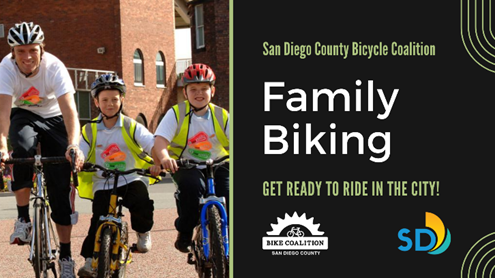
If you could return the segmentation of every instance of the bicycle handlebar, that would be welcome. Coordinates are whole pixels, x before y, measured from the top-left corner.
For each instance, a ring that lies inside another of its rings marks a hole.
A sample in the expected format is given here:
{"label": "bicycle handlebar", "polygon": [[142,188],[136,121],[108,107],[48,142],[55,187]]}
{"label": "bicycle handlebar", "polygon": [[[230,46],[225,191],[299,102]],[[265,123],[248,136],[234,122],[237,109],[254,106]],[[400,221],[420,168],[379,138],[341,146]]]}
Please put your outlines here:
{"label": "bicycle handlebar", "polygon": [[[6,164],[19,165],[32,165],[37,163],[44,164],[57,164],[70,163],[65,156],[42,157],[40,156],[38,162],[36,157],[22,158],[11,158],[3,162]],[[77,187],[78,185],[77,170],[75,166],[75,160],[76,156],[75,152],[72,148],[70,152],[71,160],[71,166],[72,178],[74,186]],[[1,157],[1,152],[0,155]]]}
{"label": "bicycle handlebar", "polygon": [[[37,161],[36,160],[33,156],[29,158],[11,158],[3,162],[6,164],[20,165],[29,164],[33,164]],[[55,157],[41,157],[40,160],[41,163],[53,164],[68,163],[70,162],[64,157],[66,156],[57,156]]]}
{"label": "bicycle handlebar", "polygon": [[[97,164],[86,162],[83,166],[81,170],[82,171],[90,172],[94,172],[98,170],[100,170],[104,173],[101,175],[105,178],[111,174],[117,175],[125,175],[130,174],[135,172],[136,173],[140,175],[145,176],[151,177],[156,179],[156,177],[152,176],[149,170],[150,169],[144,169],[136,168],[123,171],[116,169],[109,169]],[[165,177],[167,173],[163,172],[159,172],[161,177]]]}
{"label": "bicycle handlebar", "polygon": [[209,165],[211,166],[219,164],[230,157],[229,156],[229,155],[215,159],[216,160],[209,159],[205,161],[198,161],[182,158],[176,161],[178,166],[181,167],[181,166],[186,167],[196,166],[201,165]]}

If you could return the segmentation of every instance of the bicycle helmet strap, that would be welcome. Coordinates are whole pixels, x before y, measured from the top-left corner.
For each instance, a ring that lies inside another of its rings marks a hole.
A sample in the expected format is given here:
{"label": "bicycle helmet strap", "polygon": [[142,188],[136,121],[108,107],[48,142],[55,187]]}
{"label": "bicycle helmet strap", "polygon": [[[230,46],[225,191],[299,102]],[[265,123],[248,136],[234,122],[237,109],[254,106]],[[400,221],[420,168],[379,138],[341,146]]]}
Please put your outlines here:
{"label": "bicycle helmet strap", "polygon": [[121,113],[123,106],[122,102],[117,113],[112,116],[108,116],[102,112],[100,108],[98,107],[97,106],[99,113],[103,116],[100,119],[96,120],[89,121],[89,123],[101,123],[103,120],[103,118],[110,119],[116,117]]}
{"label": "bicycle helmet strap", "polygon": [[198,108],[194,106],[190,103],[191,110],[185,115],[188,116],[192,114],[194,112],[200,111],[209,105],[209,103],[204,106],[200,108]]}

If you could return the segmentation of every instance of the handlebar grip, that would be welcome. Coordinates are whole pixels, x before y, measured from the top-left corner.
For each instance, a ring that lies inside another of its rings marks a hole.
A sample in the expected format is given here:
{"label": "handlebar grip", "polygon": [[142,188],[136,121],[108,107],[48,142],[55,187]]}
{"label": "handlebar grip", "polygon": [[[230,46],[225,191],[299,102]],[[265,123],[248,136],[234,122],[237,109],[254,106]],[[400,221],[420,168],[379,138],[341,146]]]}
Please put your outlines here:
{"label": "handlebar grip", "polygon": [[[145,169],[144,172],[145,174],[150,175],[151,175],[150,171],[149,169]],[[166,177],[166,172],[160,172],[159,176],[164,177]]]}

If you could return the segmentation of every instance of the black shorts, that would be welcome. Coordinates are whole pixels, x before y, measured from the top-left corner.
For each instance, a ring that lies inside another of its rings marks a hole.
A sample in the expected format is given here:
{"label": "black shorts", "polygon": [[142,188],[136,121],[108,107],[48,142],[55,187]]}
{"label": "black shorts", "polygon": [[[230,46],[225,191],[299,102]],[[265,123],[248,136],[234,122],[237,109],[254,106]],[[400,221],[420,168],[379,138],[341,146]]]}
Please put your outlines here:
{"label": "black shorts", "polygon": [[[66,149],[68,145],[68,140],[66,128],[62,116],[58,116],[45,119],[38,115],[24,109],[18,108],[13,108],[11,114],[11,120],[9,132],[9,137],[11,145],[13,149],[12,158],[21,158],[34,157],[37,151],[37,145],[39,141],[41,145],[41,155],[45,157],[56,156],[65,156]],[[44,174],[47,186],[48,195],[52,212],[51,217],[55,223],[63,225],[70,225],[74,198],[71,190],[70,181],[70,163],[62,164],[49,164],[43,165]],[[30,165],[16,165],[13,167],[12,190],[15,191],[24,188],[29,188],[33,186],[33,167]]]}

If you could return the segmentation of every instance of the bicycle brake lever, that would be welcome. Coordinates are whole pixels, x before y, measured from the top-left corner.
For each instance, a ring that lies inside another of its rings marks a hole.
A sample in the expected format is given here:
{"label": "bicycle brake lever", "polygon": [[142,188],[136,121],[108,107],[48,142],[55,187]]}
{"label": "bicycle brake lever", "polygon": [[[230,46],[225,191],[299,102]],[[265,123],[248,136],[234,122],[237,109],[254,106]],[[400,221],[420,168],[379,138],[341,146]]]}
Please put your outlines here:
{"label": "bicycle brake lever", "polygon": [[183,167],[187,168],[191,167],[191,165],[187,159],[183,158],[182,158],[177,162],[179,162],[178,165]]}
{"label": "bicycle brake lever", "polygon": [[72,168],[72,172],[76,173],[77,171],[75,164],[76,156],[74,149],[72,149],[70,150],[71,164]]}
{"label": "bicycle brake lever", "polygon": [[79,184],[77,176],[78,173],[75,161],[76,159],[76,154],[74,149],[71,149],[70,151],[71,163],[72,173],[72,177],[73,185],[76,187],[78,187]]}
{"label": "bicycle brake lever", "polygon": [[81,167],[81,171],[90,172],[96,172],[97,170],[94,166],[93,164],[89,163],[84,163],[82,169]]}

